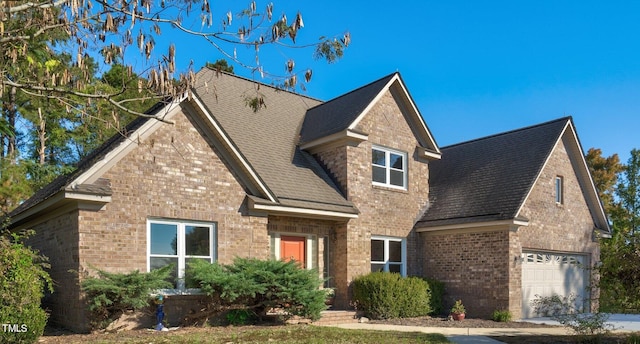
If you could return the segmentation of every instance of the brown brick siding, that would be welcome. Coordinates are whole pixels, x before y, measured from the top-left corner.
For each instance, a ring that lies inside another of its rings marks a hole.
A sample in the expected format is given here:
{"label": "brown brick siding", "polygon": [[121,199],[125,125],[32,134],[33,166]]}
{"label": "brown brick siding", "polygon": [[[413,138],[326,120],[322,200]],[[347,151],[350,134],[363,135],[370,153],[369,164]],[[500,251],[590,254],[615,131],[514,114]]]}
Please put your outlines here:
{"label": "brown brick siding", "polygon": [[[563,140],[557,145],[535,184],[519,215],[529,219],[529,225],[520,227],[516,231],[505,228],[501,231],[472,233],[463,231],[423,233],[424,275],[444,281],[447,286],[447,302],[452,303],[454,299],[463,299],[468,311],[471,316],[490,317],[492,310],[508,308],[516,320],[522,316],[522,265],[518,260],[524,250],[580,253],[588,256],[592,264],[599,259],[599,249],[597,243],[592,241],[592,235],[594,224],[566,148],[567,141]],[[562,176],[564,180],[564,204],[556,206],[554,181],[556,176]],[[597,298],[598,293],[597,289],[592,289],[592,298]],[[597,302],[592,302],[592,310],[596,310]]]}
{"label": "brown brick siding", "polygon": [[461,299],[466,307],[468,316],[488,318],[493,310],[509,308],[510,297],[509,293],[510,269],[515,263],[509,256],[509,239],[511,232],[507,229],[478,232],[460,231],[452,233],[444,232],[429,232],[421,233],[423,240],[424,266],[424,275],[445,282],[446,290],[444,306],[446,310],[450,308],[455,300]]}
{"label": "brown brick siding", "polygon": [[[428,199],[428,165],[426,161],[418,160],[414,154],[419,143],[397,103],[391,91],[386,93],[362,120],[355,129],[368,135],[368,139],[357,146],[344,146],[327,150],[316,154],[317,158],[328,168],[346,193],[348,199],[352,201],[360,211],[358,218],[336,227],[336,242],[334,248],[336,283],[337,288],[336,305],[347,307],[348,296],[344,294],[353,278],[370,272],[370,241],[372,235],[399,237],[407,239],[408,274],[416,275],[421,273],[421,262],[417,248],[417,237],[413,227]],[[372,144],[406,152],[408,157],[408,190],[400,190],[372,185],[371,154]]]}
{"label": "brown brick siding", "polygon": [[57,311],[50,313],[49,324],[66,326],[75,331],[82,331],[86,325],[85,305],[82,301],[78,292],[78,279],[76,274],[68,271],[79,271],[79,259],[77,211],[73,210],[61,214],[35,226],[36,235],[28,240],[28,245],[38,249],[41,254],[49,258],[49,263],[51,267],[48,271],[54,283],[54,293],[46,295],[43,301],[43,308]]}

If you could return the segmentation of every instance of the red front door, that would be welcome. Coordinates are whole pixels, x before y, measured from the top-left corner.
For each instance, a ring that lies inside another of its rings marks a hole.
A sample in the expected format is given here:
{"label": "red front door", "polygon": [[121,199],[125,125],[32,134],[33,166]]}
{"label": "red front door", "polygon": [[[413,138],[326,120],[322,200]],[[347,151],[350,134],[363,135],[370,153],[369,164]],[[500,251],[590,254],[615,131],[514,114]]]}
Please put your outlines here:
{"label": "red front door", "polygon": [[306,267],[305,253],[306,241],[306,237],[288,236],[280,236],[280,256],[282,260],[288,261],[293,260],[299,263],[301,269]]}

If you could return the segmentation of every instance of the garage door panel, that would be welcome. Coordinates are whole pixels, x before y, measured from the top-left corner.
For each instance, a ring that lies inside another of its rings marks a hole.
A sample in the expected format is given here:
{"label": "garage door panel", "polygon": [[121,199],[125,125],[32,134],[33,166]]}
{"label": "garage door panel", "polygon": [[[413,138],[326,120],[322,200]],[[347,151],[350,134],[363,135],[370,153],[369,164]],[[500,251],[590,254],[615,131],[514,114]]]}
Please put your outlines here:
{"label": "garage door panel", "polygon": [[586,260],[585,256],[573,254],[555,253],[554,254],[539,252],[526,252],[522,254],[522,317],[525,318],[535,317],[539,315],[533,313],[533,308],[531,305],[531,301],[535,300],[537,296],[551,296],[555,294],[565,297],[571,294],[576,295],[576,302],[581,308],[585,299],[588,294],[586,290],[587,274],[582,267]]}

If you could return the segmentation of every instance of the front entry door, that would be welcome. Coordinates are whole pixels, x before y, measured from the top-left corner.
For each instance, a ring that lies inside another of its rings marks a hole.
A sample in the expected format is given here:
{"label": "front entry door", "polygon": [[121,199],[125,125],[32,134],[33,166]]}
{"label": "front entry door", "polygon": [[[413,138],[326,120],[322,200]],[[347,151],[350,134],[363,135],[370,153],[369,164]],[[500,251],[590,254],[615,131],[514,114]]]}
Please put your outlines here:
{"label": "front entry door", "polygon": [[283,260],[288,261],[294,260],[299,264],[301,268],[306,268],[306,253],[306,237],[290,236],[280,236],[280,256]]}

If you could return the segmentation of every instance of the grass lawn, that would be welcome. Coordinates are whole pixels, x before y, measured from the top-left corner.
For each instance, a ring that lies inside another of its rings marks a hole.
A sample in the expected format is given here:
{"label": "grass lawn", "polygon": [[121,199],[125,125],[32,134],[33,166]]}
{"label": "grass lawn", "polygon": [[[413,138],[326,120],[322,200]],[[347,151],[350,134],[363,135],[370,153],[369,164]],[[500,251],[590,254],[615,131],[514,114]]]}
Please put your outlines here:
{"label": "grass lawn", "polygon": [[239,326],[199,328],[187,328],[164,332],[160,332],[144,330],[105,334],[71,335],[48,335],[41,338],[39,343],[56,344],[93,343],[105,344],[120,343],[143,344],[181,344],[218,343],[222,344],[239,343],[283,343],[287,344],[308,343],[334,343],[341,344],[360,343],[364,344],[375,343],[450,343],[443,334],[435,334],[379,331],[350,330],[328,327],[301,325],[294,325],[290,326]]}

